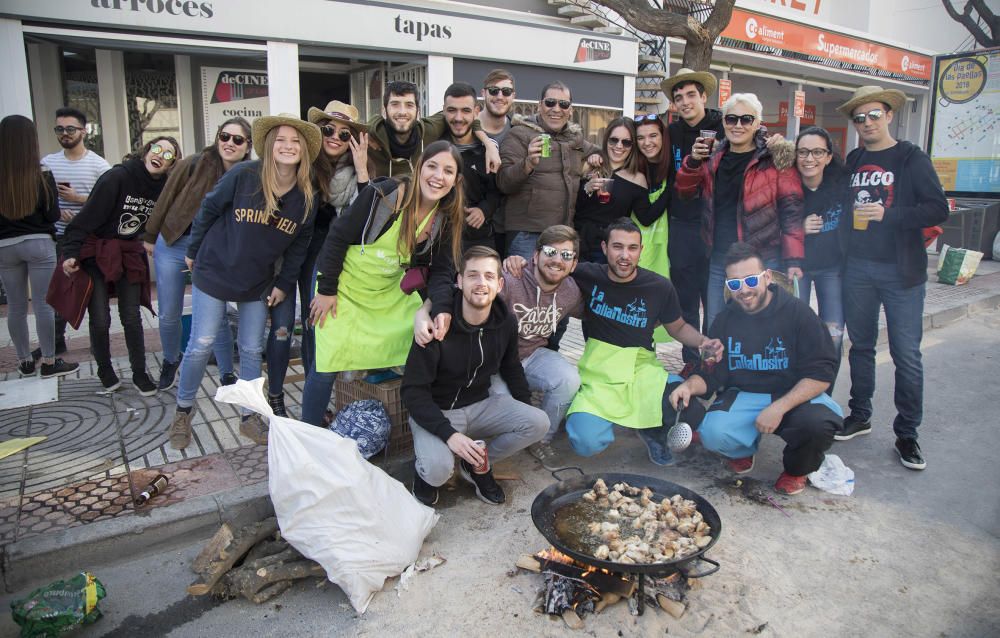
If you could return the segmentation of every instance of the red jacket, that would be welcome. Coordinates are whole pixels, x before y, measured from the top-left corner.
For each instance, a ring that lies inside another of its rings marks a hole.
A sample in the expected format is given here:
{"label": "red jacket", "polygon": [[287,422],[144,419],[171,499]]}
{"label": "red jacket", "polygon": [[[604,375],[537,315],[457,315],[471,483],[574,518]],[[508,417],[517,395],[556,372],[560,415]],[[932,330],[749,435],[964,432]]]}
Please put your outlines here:
{"label": "red jacket", "polygon": [[[759,132],[755,141],[757,149],[745,172],[742,191],[737,208],[737,231],[739,240],[748,243],[761,253],[764,260],[780,258],[784,267],[799,266],[804,256],[803,198],[800,176],[794,166],[794,143],[782,141],[773,151],[767,148],[764,136]],[[714,178],[722,157],[729,147],[728,139],[722,141],[707,161],[697,161],[689,155],[685,157],[676,178],[676,191],[683,200],[701,196],[705,203],[702,212],[702,235],[710,255],[714,236]]]}
{"label": "red jacket", "polygon": [[[94,259],[108,286],[109,296],[115,296],[114,283],[124,275],[130,283],[141,284],[140,304],[152,311],[148,260],[141,242],[133,240],[109,239],[98,239],[91,234],[86,239],[80,251],[78,262],[90,258]],[[61,263],[57,263],[46,294],[46,302],[56,310],[74,329],[78,329],[86,312],[93,289],[93,283],[87,271],[81,268],[68,276],[63,272]]]}

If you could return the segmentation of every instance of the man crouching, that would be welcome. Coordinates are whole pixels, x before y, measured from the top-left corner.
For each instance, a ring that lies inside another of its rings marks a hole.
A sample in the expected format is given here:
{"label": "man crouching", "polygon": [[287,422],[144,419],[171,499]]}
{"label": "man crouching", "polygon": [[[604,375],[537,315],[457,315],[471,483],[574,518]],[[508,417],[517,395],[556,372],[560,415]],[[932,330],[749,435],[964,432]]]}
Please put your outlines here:
{"label": "man crouching", "polygon": [[[530,405],[530,391],[518,354],[517,321],[502,303],[493,303],[503,284],[499,254],[489,247],[473,246],[465,252],[457,280],[461,295],[456,297],[451,328],[441,341],[434,340],[425,346],[412,345],[407,361],[400,396],[409,413],[416,460],[413,493],[423,504],[432,505],[438,500],[438,488],[449,479],[454,469],[454,455],[458,455],[460,476],[475,487],[477,496],[486,503],[500,504],[505,501],[505,494],[493,477],[490,462],[505,458],[543,438],[550,425],[545,412]],[[490,395],[491,376],[498,372],[507,385],[511,394]],[[476,438],[488,441],[485,451],[475,443]]]}

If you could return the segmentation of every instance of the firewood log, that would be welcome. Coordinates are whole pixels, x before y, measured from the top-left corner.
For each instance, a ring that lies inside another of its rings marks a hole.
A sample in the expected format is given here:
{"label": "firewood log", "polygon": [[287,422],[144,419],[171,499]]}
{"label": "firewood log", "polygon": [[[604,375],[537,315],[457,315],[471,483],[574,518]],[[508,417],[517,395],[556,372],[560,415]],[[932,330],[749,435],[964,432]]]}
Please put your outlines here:
{"label": "firewood log", "polygon": [[198,574],[202,574],[208,567],[212,560],[216,559],[220,553],[233,539],[233,530],[229,523],[224,523],[208,542],[192,563],[192,570]]}
{"label": "firewood log", "polygon": [[575,630],[582,629],[584,624],[579,615],[572,609],[566,609],[561,614],[562,618],[567,626],[568,627]]}
{"label": "firewood log", "polygon": [[252,596],[247,597],[250,601],[256,604],[261,604],[291,588],[294,582],[290,580],[279,581],[265,587]]}
{"label": "firewood log", "polygon": [[675,618],[680,619],[686,611],[686,604],[672,600],[662,594],[657,594],[656,597],[657,602],[662,609],[667,612]]}
{"label": "firewood log", "polygon": [[212,559],[201,573],[201,577],[186,588],[188,593],[194,595],[204,595],[210,592],[219,580],[242,558],[246,555],[255,544],[273,534],[278,528],[276,518],[272,517],[249,525],[240,529],[229,543]]}
{"label": "firewood log", "polygon": [[536,573],[540,573],[541,569],[541,564],[538,560],[531,556],[526,554],[522,554],[515,563],[517,567]]}
{"label": "firewood log", "polygon": [[255,545],[246,556],[243,562],[251,562],[262,557],[278,554],[288,549],[289,545],[287,541],[283,540],[263,540]]}
{"label": "firewood log", "polygon": [[229,582],[228,586],[232,592],[238,592],[250,600],[266,588],[280,581],[291,581],[308,577],[325,575],[324,569],[317,563],[307,560],[300,560],[295,562],[285,563],[277,563],[254,570],[247,567],[235,570],[226,578]]}
{"label": "firewood log", "polygon": [[595,614],[601,613],[605,608],[618,602],[621,600],[621,595],[613,592],[604,592],[601,599],[595,604]]}

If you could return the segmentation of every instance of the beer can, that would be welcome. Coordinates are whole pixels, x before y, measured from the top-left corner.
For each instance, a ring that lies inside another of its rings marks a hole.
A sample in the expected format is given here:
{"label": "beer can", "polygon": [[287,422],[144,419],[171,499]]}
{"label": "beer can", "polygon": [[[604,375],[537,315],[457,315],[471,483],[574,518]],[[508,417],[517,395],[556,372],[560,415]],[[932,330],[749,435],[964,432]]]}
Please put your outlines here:
{"label": "beer can", "polygon": [[474,468],[475,473],[484,473],[490,470],[490,466],[487,449],[487,443],[483,440],[475,440],[474,443],[483,451],[484,460],[482,464]]}
{"label": "beer can", "polygon": [[551,156],[551,134],[542,133],[540,136],[542,141],[541,157],[546,158]]}

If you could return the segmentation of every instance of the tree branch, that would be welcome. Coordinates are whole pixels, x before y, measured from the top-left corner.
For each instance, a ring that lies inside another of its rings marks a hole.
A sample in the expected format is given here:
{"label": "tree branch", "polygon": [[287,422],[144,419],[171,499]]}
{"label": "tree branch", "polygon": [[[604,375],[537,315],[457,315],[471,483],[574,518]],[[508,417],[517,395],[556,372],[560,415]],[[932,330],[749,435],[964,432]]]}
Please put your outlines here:
{"label": "tree branch", "polygon": [[[955,9],[950,0],[941,0],[950,17],[964,26],[974,38],[978,44],[984,47],[996,46],[1000,41],[1000,18],[992,12],[983,0],[968,0],[965,5],[962,14]],[[971,16],[974,9],[979,15],[981,20],[985,22],[991,31],[989,36],[978,24],[979,20]]]}
{"label": "tree branch", "polygon": [[650,6],[646,0],[593,0],[594,3],[605,7],[619,14],[625,21],[648,34],[665,37],[677,37],[686,38],[689,33],[689,17]]}

